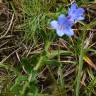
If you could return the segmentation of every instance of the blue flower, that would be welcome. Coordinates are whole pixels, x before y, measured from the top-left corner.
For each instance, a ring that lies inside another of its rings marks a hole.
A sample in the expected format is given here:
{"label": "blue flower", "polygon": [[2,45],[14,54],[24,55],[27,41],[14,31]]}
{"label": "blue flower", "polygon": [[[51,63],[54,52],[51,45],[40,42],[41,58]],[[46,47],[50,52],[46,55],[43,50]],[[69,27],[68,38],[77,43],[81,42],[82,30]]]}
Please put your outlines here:
{"label": "blue flower", "polygon": [[71,28],[73,24],[69,21],[68,22],[68,18],[64,16],[66,15],[62,14],[59,16],[57,21],[55,20],[51,21],[51,27],[56,30],[57,35],[61,37],[64,35],[70,36],[74,35],[74,33],[72,29]]}
{"label": "blue flower", "polygon": [[82,8],[78,8],[76,3],[74,3],[71,5],[71,9],[70,7],[68,11],[68,16],[66,16],[63,14],[62,14],[59,16],[57,21],[55,20],[51,21],[51,27],[56,30],[57,35],[61,37],[64,35],[66,35],[70,37],[74,35],[74,33],[71,27],[77,22],[80,20],[83,20],[84,18],[84,9]]}
{"label": "blue flower", "polygon": [[85,12],[83,8],[78,8],[77,4],[75,3],[74,2],[71,6],[71,9],[70,7],[68,11],[68,15],[67,19],[68,17],[70,21],[75,23],[79,21],[80,20],[84,20],[84,12]]}

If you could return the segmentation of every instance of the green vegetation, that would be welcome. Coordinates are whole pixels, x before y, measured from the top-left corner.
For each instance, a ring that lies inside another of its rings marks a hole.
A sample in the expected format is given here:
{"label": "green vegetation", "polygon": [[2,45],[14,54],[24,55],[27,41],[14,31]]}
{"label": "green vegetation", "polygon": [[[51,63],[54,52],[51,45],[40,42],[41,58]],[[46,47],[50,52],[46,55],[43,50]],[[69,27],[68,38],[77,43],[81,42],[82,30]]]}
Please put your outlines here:
{"label": "green vegetation", "polygon": [[65,35],[62,37],[57,36],[56,32],[50,27],[50,21],[58,18],[58,16],[62,13],[67,15],[67,11],[71,4],[73,0],[0,0],[0,96],[96,96],[96,63],[95,65],[96,59],[96,33],[95,35],[96,29],[96,0],[75,0],[75,1],[78,5],[79,6],[84,8],[85,10],[85,18],[84,20],[77,23],[72,27],[74,30],[74,36],[70,37],[69,37]]}

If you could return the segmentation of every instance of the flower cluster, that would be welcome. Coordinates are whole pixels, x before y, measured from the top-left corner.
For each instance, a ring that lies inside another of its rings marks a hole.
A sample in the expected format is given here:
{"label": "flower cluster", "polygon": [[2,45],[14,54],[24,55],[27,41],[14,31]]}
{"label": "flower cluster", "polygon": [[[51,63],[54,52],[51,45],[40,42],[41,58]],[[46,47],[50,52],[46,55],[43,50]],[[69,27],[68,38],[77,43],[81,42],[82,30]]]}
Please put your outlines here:
{"label": "flower cluster", "polygon": [[57,35],[61,37],[64,35],[70,36],[69,37],[74,35],[74,33],[72,29],[72,26],[77,22],[80,20],[84,20],[84,9],[82,8],[78,8],[77,4],[75,3],[74,2],[71,6],[71,8],[69,8],[68,12],[68,16],[66,16],[63,14],[62,14],[59,16],[57,21],[55,20],[51,21],[51,23],[50,23],[52,28],[56,30]]}

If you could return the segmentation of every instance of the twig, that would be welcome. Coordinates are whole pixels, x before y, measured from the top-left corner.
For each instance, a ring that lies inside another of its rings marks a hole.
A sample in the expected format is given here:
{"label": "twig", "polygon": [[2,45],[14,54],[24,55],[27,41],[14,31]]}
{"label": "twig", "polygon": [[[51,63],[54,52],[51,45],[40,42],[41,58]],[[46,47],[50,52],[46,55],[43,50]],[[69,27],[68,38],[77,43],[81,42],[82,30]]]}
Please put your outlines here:
{"label": "twig", "polygon": [[11,28],[14,18],[14,13],[13,13],[10,23],[8,28],[4,34],[4,35],[1,36],[0,39],[4,38],[7,34]]}
{"label": "twig", "polygon": [[6,57],[0,62],[0,64],[4,63],[8,58],[20,49],[21,47],[18,48],[18,49],[14,51]]}

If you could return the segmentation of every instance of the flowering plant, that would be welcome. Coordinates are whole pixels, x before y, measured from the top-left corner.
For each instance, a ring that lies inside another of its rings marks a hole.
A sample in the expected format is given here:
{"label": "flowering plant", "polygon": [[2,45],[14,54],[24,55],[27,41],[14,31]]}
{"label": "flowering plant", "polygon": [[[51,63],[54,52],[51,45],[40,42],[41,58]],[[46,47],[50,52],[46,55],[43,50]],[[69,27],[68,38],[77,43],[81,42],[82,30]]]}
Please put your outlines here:
{"label": "flowering plant", "polygon": [[84,9],[82,8],[78,8],[77,4],[75,3],[74,2],[71,6],[71,8],[69,8],[68,12],[68,16],[66,16],[63,14],[62,14],[59,16],[57,21],[55,20],[51,21],[51,23],[50,23],[52,28],[56,30],[57,35],[61,37],[64,35],[70,36],[69,37],[74,35],[74,33],[72,29],[72,26],[77,22],[80,20],[84,20]]}

